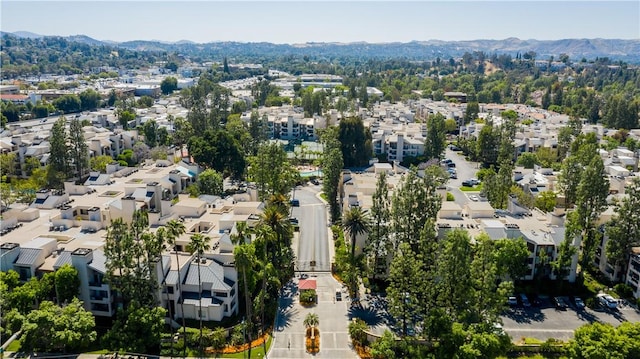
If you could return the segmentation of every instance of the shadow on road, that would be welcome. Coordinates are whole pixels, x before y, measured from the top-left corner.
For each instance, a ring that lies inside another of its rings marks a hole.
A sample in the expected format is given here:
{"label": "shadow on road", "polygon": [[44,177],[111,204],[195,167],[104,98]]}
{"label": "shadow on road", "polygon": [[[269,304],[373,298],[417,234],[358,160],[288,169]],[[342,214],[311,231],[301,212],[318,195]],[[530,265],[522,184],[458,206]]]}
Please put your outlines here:
{"label": "shadow on road", "polygon": [[511,319],[520,324],[526,323],[528,324],[534,322],[541,322],[546,319],[546,315],[542,312],[541,312],[539,308],[533,308],[525,310],[521,308],[513,309],[506,312],[505,316]]}
{"label": "shadow on road", "polygon": [[585,321],[591,324],[595,322],[601,322],[595,315],[585,310],[580,310],[576,312],[577,316],[580,320]]}

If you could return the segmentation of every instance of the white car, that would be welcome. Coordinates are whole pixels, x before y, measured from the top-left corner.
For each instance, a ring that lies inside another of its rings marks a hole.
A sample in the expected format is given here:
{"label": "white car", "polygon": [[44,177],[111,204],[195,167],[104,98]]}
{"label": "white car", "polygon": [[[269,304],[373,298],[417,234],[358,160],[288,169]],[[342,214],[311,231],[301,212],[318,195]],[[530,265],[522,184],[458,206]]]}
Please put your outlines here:
{"label": "white car", "polygon": [[469,199],[473,201],[477,201],[479,200],[478,196],[474,195],[470,195],[469,198]]}
{"label": "white car", "polygon": [[600,304],[604,307],[610,309],[617,309],[618,301],[610,295],[601,293],[597,295],[597,298]]}

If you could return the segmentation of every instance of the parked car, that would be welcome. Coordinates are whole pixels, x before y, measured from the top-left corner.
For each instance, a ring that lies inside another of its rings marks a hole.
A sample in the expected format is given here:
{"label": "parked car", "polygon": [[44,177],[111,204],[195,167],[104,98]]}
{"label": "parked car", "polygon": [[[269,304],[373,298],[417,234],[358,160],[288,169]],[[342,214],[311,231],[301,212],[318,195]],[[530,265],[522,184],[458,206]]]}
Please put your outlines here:
{"label": "parked car", "polygon": [[523,293],[522,292],[519,296],[521,302],[524,307],[530,307],[531,305],[527,296]]}
{"label": "parked car", "polygon": [[559,297],[554,297],[554,301],[556,309],[557,310],[566,310],[567,306],[567,305],[563,298]]}
{"label": "parked car", "polygon": [[577,309],[581,309],[585,308],[585,304],[581,298],[576,296],[577,297],[573,297],[574,302]]}
{"label": "parked car", "polygon": [[516,297],[514,296],[509,296],[508,299],[508,305],[512,307],[514,307],[518,305],[518,301]]}
{"label": "parked car", "polygon": [[309,278],[309,275],[305,273],[301,273],[303,274],[300,274],[300,279],[305,279]]}
{"label": "parked car", "polygon": [[469,198],[469,199],[473,201],[477,201],[479,200],[478,196],[474,195],[470,195]]}
{"label": "parked car", "polygon": [[341,290],[336,289],[336,301],[341,301],[342,299]]}
{"label": "parked car", "polygon": [[289,220],[290,223],[294,224],[298,224],[299,222],[299,220],[298,219],[294,217],[290,217]]}
{"label": "parked car", "polygon": [[617,309],[618,301],[610,295],[601,293],[597,295],[598,302],[604,307],[610,309]]}
{"label": "parked car", "polygon": [[316,179],[312,179],[310,182],[314,185],[318,185],[320,184],[318,180]]}

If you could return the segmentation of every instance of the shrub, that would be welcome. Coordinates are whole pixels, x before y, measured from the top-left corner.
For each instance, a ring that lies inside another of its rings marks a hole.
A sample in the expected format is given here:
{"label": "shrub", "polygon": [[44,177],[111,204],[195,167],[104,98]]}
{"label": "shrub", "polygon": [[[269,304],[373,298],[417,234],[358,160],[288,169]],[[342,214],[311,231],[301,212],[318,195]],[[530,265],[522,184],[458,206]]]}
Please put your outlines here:
{"label": "shrub", "polygon": [[316,296],[316,291],[312,289],[308,290],[305,290],[301,292],[300,297],[300,301],[303,303],[311,303],[315,302]]}
{"label": "shrub", "polygon": [[633,289],[632,287],[628,285],[623,283],[620,283],[614,286],[614,290],[620,297],[625,298],[631,298],[633,295]]}
{"label": "shrub", "polygon": [[352,340],[356,343],[363,345],[367,345],[367,335],[365,331],[368,327],[364,321],[360,319],[357,319],[349,324],[348,330]]}
{"label": "shrub", "polygon": [[455,199],[452,193],[448,192],[446,194],[446,201],[454,201]]}

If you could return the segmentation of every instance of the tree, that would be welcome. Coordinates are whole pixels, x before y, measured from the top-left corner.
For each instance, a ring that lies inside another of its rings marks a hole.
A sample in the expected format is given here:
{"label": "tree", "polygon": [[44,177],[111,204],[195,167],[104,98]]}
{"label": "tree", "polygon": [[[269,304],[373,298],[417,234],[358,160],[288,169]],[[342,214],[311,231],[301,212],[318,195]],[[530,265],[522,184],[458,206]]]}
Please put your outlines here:
{"label": "tree", "polygon": [[467,103],[467,105],[464,117],[464,123],[467,124],[476,120],[478,116],[479,111],[479,107],[478,102],[473,101],[475,102],[471,102]]}
{"label": "tree", "polygon": [[69,154],[75,168],[75,175],[78,180],[82,180],[89,165],[89,154],[88,149],[82,128],[82,125],[79,119],[75,118],[70,121],[69,138]]}
{"label": "tree", "polygon": [[118,118],[119,122],[124,129],[128,129],[129,123],[135,120],[136,116],[135,113],[128,110],[119,110],[115,113]]}
{"label": "tree", "polygon": [[96,91],[92,89],[87,89],[79,94],[78,96],[80,100],[81,105],[81,109],[84,111],[97,109],[100,104],[101,98],[100,94]]}
{"label": "tree", "polygon": [[446,146],[446,140],[445,119],[443,115],[439,113],[427,118],[427,138],[425,142],[425,154],[431,158],[440,158]]}
{"label": "tree", "polygon": [[577,252],[577,248],[572,244],[572,238],[568,237],[563,240],[559,247],[557,255],[555,260],[551,262],[551,266],[554,274],[561,290],[562,284],[566,278],[570,273],[572,261],[574,256]]}
{"label": "tree", "polygon": [[527,274],[528,268],[526,261],[530,254],[525,240],[521,237],[516,239],[505,238],[497,240],[495,244],[495,252],[497,271],[497,276],[505,276],[513,281],[519,280],[520,279]]}
{"label": "tree", "polygon": [[[170,249],[173,249],[176,257],[176,263],[178,278],[182,278],[180,274],[180,265],[179,254],[176,246],[176,242],[179,237],[187,231],[183,223],[177,220],[173,219],[168,221],[166,225],[165,240]],[[184,312],[184,308],[183,301],[180,301],[183,332],[183,337],[186,338],[186,326]],[[182,294],[181,287],[181,282],[179,279],[177,282],[177,292]],[[186,346],[185,344],[183,355],[186,356]]]}
{"label": "tree", "polygon": [[599,156],[594,156],[589,164],[584,170],[579,184],[577,188],[577,202],[576,200],[577,225],[581,228],[581,232],[583,236],[583,264],[592,264],[595,253],[596,241],[595,224],[597,219],[606,206],[606,200],[609,193],[609,181],[605,172],[602,158]]}
{"label": "tree", "polygon": [[195,136],[190,138],[188,142],[188,148],[189,152],[197,163],[206,167],[214,169],[221,173],[230,175],[233,179],[240,179],[244,175],[245,167],[245,158],[241,146],[227,131],[219,130],[215,131],[211,130],[206,130],[202,136]]}
{"label": "tree", "polygon": [[207,169],[198,175],[197,183],[199,190],[201,194],[214,195],[221,195],[223,192],[223,179],[221,174],[216,171],[212,169]]}
{"label": "tree", "polygon": [[156,147],[157,143],[157,136],[158,126],[155,120],[147,120],[142,127],[142,130],[144,134],[145,143],[151,148]]}
{"label": "tree", "polygon": [[557,195],[554,191],[548,190],[550,191],[544,191],[539,194],[535,200],[535,206],[541,210],[547,212],[551,212],[555,208]]}
{"label": "tree", "polygon": [[640,241],[640,179],[634,178],[630,186],[626,187],[625,192],[627,196],[615,205],[615,217],[607,224],[605,232],[609,239],[606,245],[606,249],[607,261],[615,266],[620,267],[620,273],[626,273],[632,247],[637,246]]}
{"label": "tree", "polygon": [[63,307],[56,306],[53,302],[47,301],[42,302],[39,309],[31,312],[27,315],[22,327],[21,350],[28,352],[59,352],[78,351],[86,348],[96,339],[95,320],[91,312],[86,311],[79,299],[75,298],[69,304]]}
{"label": "tree", "polygon": [[569,344],[567,352],[571,358],[581,359],[594,358],[609,358],[613,359],[636,358],[640,355],[640,347],[638,344],[640,337],[640,324],[627,322],[623,323],[616,329],[611,324],[595,322],[591,324],[586,324],[575,330],[574,338]]}
{"label": "tree", "polygon": [[424,278],[419,259],[408,243],[403,242],[399,244],[398,250],[391,264],[389,278],[389,286],[387,290],[389,298],[389,311],[393,316],[401,321],[402,327],[402,334],[406,336],[408,327],[415,324],[417,320],[415,314],[419,313],[420,304],[419,299],[424,288],[421,279]]}
{"label": "tree", "polygon": [[313,313],[308,313],[304,320],[303,321],[303,325],[307,328],[314,328],[318,326],[319,324],[319,318],[317,314]]}
{"label": "tree", "polygon": [[175,77],[169,76],[162,80],[161,85],[160,83],[160,88],[163,94],[166,95],[170,94],[177,89],[177,80]]}
{"label": "tree", "polygon": [[417,252],[417,245],[420,233],[429,219],[435,219],[442,203],[440,196],[436,191],[437,187],[442,183],[442,179],[441,174],[433,173],[434,165],[425,171],[425,175],[422,179],[418,175],[417,168],[413,167],[401,179],[393,194],[391,205],[391,210],[392,226],[394,233],[394,247],[403,242],[411,244],[413,250]]}
{"label": "tree", "polygon": [[[7,177],[11,176],[15,173],[16,157],[17,159],[16,153],[2,153],[0,156],[0,173],[2,177]],[[7,179],[3,178],[3,182]]]}
{"label": "tree", "polygon": [[371,218],[371,226],[368,238],[368,245],[372,250],[374,261],[374,279],[377,269],[375,268],[378,257],[384,257],[384,254],[391,250],[389,238],[390,210],[390,200],[389,196],[386,176],[386,172],[381,172],[378,176],[376,184],[376,189],[372,197]]}
{"label": "tree", "polygon": [[438,300],[442,307],[454,321],[463,321],[468,318],[468,311],[471,309],[467,302],[469,298],[473,298],[473,277],[471,272],[472,264],[472,248],[469,236],[465,230],[459,229],[448,231],[444,239],[438,244],[440,246],[436,260],[436,277],[440,279],[437,285]]}
{"label": "tree", "polygon": [[523,167],[531,170],[538,161],[537,157],[535,153],[526,152],[519,155],[516,164]]}
{"label": "tree", "polygon": [[370,131],[366,128],[365,128],[361,118],[357,117],[350,117],[340,121],[338,139],[341,145],[341,149],[345,167],[357,167],[367,165],[368,161],[373,153],[372,149],[371,136]]}
{"label": "tree", "polygon": [[78,295],[80,286],[80,280],[78,276],[78,271],[74,267],[69,264],[66,264],[56,270],[55,273],[55,285],[57,298],[59,303],[71,302]]}
{"label": "tree", "polygon": [[345,233],[349,235],[351,240],[351,259],[352,263],[355,263],[355,254],[356,240],[357,236],[367,234],[370,229],[370,222],[367,210],[363,210],[358,206],[353,206],[344,215],[342,225]]}
{"label": "tree", "polygon": [[106,173],[106,169],[107,165],[111,164],[115,160],[110,156],[106,155],[103,155],[99,156],[93,157],[90,159],[90,163],[89,165],[90,169],[94,171],[98,171],[102,173]]}
{"label": "tree", "polygon": [[202,322],[202,292],[201,269],[201,256],[207,251],[211,248],[210,242],[211,238],[203,235],[198,232],[190,237],[191,242],[187,247],[187,249],[191,254],[196,253],[197,258],[199,293],[199,328],[200,332],[199,341],[199,348],[201,354],[202,352],[202,329],[203,331]]}
{"label": "tree", "polygon": [[54,124],[51,131],[50,140],[50,149],[49,168],[47,182],[51,188],[62,188],[63,182],[67,177],[69,170],[69,152],[66,142],[67,138],[67,134],[65,126],[66,120],[62,115]]}
{"label": "tree", "polygon": [[323,190],[327,197],[330,207],[331,221],[335,223],[340,217],[340,208],[338,202],[338,190],[342,175],[342,169],[344,164],[343,160],[343,156],[338,138],[338,131],[336,127],[332,127],[327,129],[321,136],[321,141],[324,146],[322,158],[323,174],[324,179],[323,184]]}
{"label": "tree", "polygon": [[154,100],[152,97],[148,96],[145,95],[145,96],[140,97],[137,102],[137,106],[141,108],[147,108],[153,106],[154,102]]}
{"label": "tree", "polygon": [[152,353],[158,351],[161,340],[161,334],[163,329],[166,312],[164,308],[153,306],[142,306],[137,303],[134,303],[125,309],[119,309],[116,320],[111,328],[102,339],[107,345],[107,347],[113,350],[140,353]]}
{"label": "tree", "polygon": [[260,145],[257,151],[257,155],[249,158],[250,167],[248,168],[249,177],[257,186],[259,199],[263,201],[276,194],[287,195],[293,187],[298,173],[288,160],[283,147],[276,143],[265,143]]}
{"label": "tree", "polygon": [[71,94],[67,94],[57,98],[57,99],[53,100],[52,104],[58,109],[63,112],[68,114],[69,113],[79,112],[82,108],[81,99],[76,95]]}
{"label": "tree", "polygon": [[[242,280],[244,288],[245,305],[246,315],[247,315],[248,335],[249,342],[252,342],[252,334],[251,329],[252,321],[251,308],[252,310],[251,301],[251,297],[249,289],[249,283],[248,281],[251,277],[249,273],[256,259],[255,252],[255,247],[251,244],[240,244],[235,246],[234,253],[235,264],[238,271],[242,273]],[[249,346],[249,358],[251,353],[251,346]]]}

